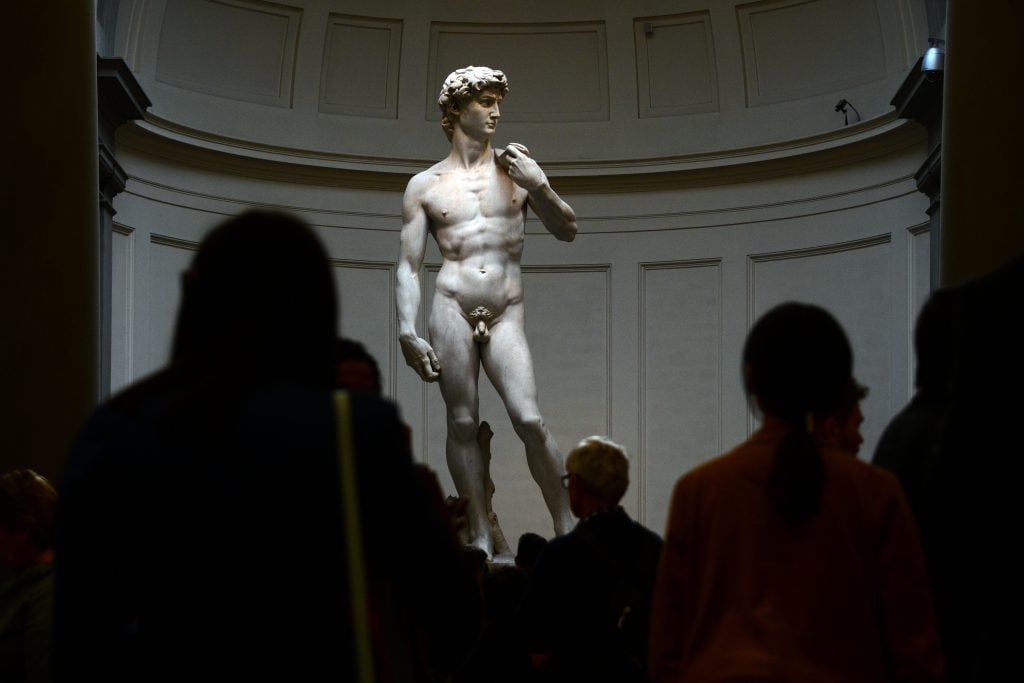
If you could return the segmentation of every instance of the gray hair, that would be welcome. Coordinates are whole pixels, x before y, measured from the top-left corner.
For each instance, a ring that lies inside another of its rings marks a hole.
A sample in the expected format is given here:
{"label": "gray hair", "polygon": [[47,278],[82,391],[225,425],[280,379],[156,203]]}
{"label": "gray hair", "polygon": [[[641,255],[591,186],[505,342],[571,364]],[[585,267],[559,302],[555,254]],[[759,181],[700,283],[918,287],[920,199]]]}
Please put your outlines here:
{"label": "gray hair", "polygon": [[509,92],[508,79],[502,71],[483,66],[474,66],[470,65],[456,70],[449,74],[445,80],[438,98],[438,105],[442,114],[441,125],[450,141],[452,135],[453,125],[448,115],[452,106],[478,95],[487,88],[493,88],[499,90],[502,98]]}
{"label": "gray hair", "polygon": [[581,479],[588,490],[610,503],[618,503],[628,488],[629,480],[628,456],[624,447],[602,436],[591,436],[581,441],[566,457],[566,471],[576,475]]}

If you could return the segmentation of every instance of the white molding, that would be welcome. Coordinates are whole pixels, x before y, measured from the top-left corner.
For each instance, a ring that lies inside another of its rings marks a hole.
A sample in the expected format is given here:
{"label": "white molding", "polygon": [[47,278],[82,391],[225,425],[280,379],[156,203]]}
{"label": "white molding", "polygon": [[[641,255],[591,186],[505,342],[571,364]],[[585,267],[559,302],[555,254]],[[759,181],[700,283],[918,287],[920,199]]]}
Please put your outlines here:
{"label": "white molding", "polygon": [[[326,222],[318,222],[312,217],[320,216],[343,217],[341,218],[378,220],[390,222],[400,221],[401,215],[400,210],[392,213],[357,211],[351,211],[340,209],[322,209],[288,204],[250,201],[206,193],[180,188],[134,176],[129,176],[133,186],[124,193],[152,202],[193,210],[201,203],[203,213],[215,216],[231,217],[246,209],[262,209],[283,211],[302,216],[310,226],[334,228],[341,226],[348,230],[379,232],[398,232],[399,228],[382,227],[378,228],[348,225],[344,221]],[[165,193],[201,201],[193,203],[185,201],[173,201],[167,198],[138,191],[139,188],[150,188]],[[222,208],[212,208],[208,202],[227,204]]]}
{"label": "white molding", "polygon": [[198,251],[199,245],[199,241],[184,239],[157,233],[150,233],[150,243],[157,245],[170,247],[190,251]]}
{"label": "white molding", "polygon": [[[891,243],[892,239],[890,232],[860,239],[801,248],[752,254],[748,256],[750,267],[750,274],[753,275],[753,267],[758,263],[802,258],[821,255],[838,253]],[[754,322],[748,315],[749,323]]]}
{"label": "white molding", "polygon": [[[575,193],[609,193],[668,189],[699,184],[722,184],[762,179],[848,165],[857,161],[884,156],[921,143],[925,136],[920,127],[891,113],[823,133],[776,143],[702,153],[627,159],[599,159],[583,161],[544,160],[545,172],[561,186]],[[147,113],[144,121],[128,123],[119,131],[118,144],[141,152],[209,170],[285,182],[346,186],[363,189],[402,190],[410,177],[434,164],[436,159],[373,157],[270,145],[201,131]]]}
{"label": "white molding", "polygon": [[[627,222],[672,219],[686,219],[721,216],[724,220],[716,221],[692,222],[684,225],[650,228],[599,229],[600,234],[613,234],[647,232],[666,232],[713,227],[722,227],[793,219],[848,210],[917,193],[913,187],[899,188],[913,179],[913,175],[904,175],[899,177],[835,192],[828,192],[775,202],[718,207],[697,210],[659,211],[646,214],[632,213],[591,215],[577,212],[577,222],[591,224],[606,223],[620,225]],[[393,212],[377,212],[311,208],[299,205],[248,201],[181,188],[131,175],[133,187],[125,192],[138,197],[176,207],[194,209],[197,204],[171,201],[138,191],[142,186],[207,202],[220,202],[230,205],[222,211],[203,207],[205,212],[227,217],[247,208],[262,208],[280,210],[304,215],[312,225],[335,226],[315,221],[313,216],[325,216],[386,221],[399,227],[359,227],[345,225],[345,229],[396,232],[400,229],[401,213],[399,209]],[[869,198],[840,206],[832,205],[819,211],[804,210],[773,217],[767,216],[763,212],[844,198],[849,198],[891,188],[897,193],[881,198]],[[526,221],[527,234],[548,235],[537,216],[530,214]],[[740,215],[747,212],[752,214],[743,220],[728,217]]]}

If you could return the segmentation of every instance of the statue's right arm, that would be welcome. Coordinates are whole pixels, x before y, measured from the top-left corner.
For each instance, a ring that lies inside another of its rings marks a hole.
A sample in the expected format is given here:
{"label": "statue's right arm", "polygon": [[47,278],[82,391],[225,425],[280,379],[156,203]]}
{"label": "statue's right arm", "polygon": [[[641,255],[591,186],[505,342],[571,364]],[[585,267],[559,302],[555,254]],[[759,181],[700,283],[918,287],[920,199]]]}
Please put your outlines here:
{"label": "statue's right arm", "polygon": [[403,226],[401,232],[401,250],[397,268],[396,287],[396,303],[398,322],[399,339],[406,363],[417,372],[424,381],[435,381],[439,378],[440,364],[431,346],[417,334],[415,325],[419,310],[421,295],[419,274],[425,255],[428,232],[428,219],[422,200],[424,178],[419,175],[410,180],[403,199]]}

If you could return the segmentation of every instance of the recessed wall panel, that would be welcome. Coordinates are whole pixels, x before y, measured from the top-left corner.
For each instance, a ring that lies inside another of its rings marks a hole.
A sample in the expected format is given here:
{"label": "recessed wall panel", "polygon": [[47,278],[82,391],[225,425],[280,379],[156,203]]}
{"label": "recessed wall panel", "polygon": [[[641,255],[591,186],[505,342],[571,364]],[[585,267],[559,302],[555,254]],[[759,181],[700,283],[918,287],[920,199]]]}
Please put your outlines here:
{"label": "recessed wall panel", "polygon": [[718,111],[717,74],[710,15],[707,11],[689,14],[634,19],[634,35],[636,48],[638,111],[640,118]]}
{"label": "recessed wall panel", "polygon": [[894,345],[903,341],[895,339],[892,331],[903,328],[896,311],[891,270],[889,233],[873,238],[798,250],[750,256],[749,289],[749,314],[751,323],[775,305],[789,301],[817,304],[831,312],[845,329],[853,347],[855,376],[870,392],[861,405],[865,420],[860,430],[865,440],[859,455],[869,460],[886,422],[899,406],[893,406],[893,391],[903,392],[902,387],[895,387],[892,382]]}
{"label": "recessed wall panel", "polygon": [[640,264],[640,369],[641,475],[639,486],[642,520],[652,530],[663,534],[673,486],[682,474],[721,452],[721,385],[722,299],[721,266],[718,260]]}
{"label": "recessed wall panel", "polygon": [[609,119],[607,53],[604,22],[576,22],[549,24],[483,24],[435,23],[431,25],[431,38],[427,101],[427,118],[438,121],[440,113],[436,105],[438,94],[446,76],[454,70],[468,65],[487,66],[504,71],[510,82],[510,93],[501,106],[502,118],[507,121],[552,121],[559,122],[604,121]]}
{"label": "recessed wall panel", "polygon": [[291,105],[293,75],[297,42],[302,9],[291,6],[255,0],[177,0],[167,3],[161,30],[156,69],[156,80],[180,87],[236,100],[287,107]]}
{"label": "recessed wall panel", "polygon": [[395,118],[397,114],[398,84],[402,29],[402,22],[398,20],[331,15],[328,24],[324,52],[319,109],[323,112],[387,118]]}
{"label": "recessed wall panel", "polygon": [[149,249],[149,279],[145,302],[149,353],[144,360],[146,366],[139,369],[138,376],[154,371],[167,363],[170,357],[177,313],[181,295],[181,275],[188,267],[198,246],[195,242],[160,235],[151,234]]}
{"label": "recessed wall panel", "polygon": [[881,25],[875,0],[765,0],[736,6],[742,44],[748,105],[752,106],[802,98],[830,92],[884,78],[886,61]]}
{"label": "recessed wall panel", "polygon": [[336,260],[332,262],[340,309],[339,330],[341,335],[362,343],[377,362],[380,370],[383,390],[389,396],[394,396],[394,360],[396,356],[397,330],[395,325],[394,276],[394,264]]}

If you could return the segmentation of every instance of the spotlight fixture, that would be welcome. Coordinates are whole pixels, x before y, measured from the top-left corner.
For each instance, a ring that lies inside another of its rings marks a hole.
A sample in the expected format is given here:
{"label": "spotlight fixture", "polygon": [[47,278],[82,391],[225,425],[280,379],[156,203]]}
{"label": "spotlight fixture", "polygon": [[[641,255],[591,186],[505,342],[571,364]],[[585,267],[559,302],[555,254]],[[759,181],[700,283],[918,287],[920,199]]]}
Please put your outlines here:
{"label": "spotlight fixture", "polygon": [[930,47],[924,53],[921,64],[921,70],[925,77],[933,81],[941,79],[944,68],[944,62],[945,52],[944,47],[945,41],[937,38],[929,38]]}
{"label": "spotlight fixture", "polygon": [[845,99],[840,99],[835,106],[835,111],[844,113],[844,126],[849,124],[848,117],[847,107],[853,110],[857,117],[857,122],[861,121],[861,115],[854,105]]}

